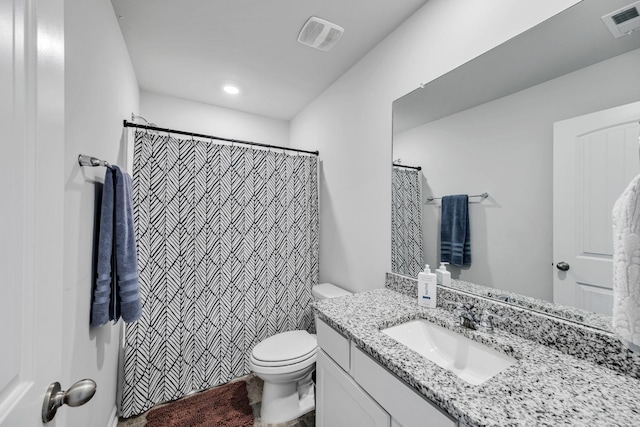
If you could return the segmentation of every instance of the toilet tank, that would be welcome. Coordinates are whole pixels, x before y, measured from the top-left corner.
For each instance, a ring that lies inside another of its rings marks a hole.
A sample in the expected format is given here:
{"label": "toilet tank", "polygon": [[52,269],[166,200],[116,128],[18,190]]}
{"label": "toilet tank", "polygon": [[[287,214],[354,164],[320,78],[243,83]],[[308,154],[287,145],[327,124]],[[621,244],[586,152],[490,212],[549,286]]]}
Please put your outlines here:
{"label": "toilet tank", "polygon": [[347,295],[351,295],[352,293],[334,285],[329,283],[322,283],[312,287],[312,294],[315,301]]}

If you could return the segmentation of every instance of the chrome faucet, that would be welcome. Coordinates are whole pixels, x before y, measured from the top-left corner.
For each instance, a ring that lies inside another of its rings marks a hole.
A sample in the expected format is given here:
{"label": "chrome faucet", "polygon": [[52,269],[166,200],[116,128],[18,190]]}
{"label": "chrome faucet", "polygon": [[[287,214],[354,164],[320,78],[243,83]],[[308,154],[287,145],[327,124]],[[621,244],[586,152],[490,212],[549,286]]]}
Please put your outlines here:
{"label": "chrome faucet", "polygon": [[454,312],[454,314],[459,321],[460,325],[464,327],[469,329],[476,330],[478,322],[476,322],[476,318],[472,310],[474,306],[460,303]]}
{"label": "chrome faucet", "polygon": [[483,309],[481,316],[477,317],[472,310],[474,306],[470,305],[460,304],[454,312],[454,314],[459,320],[460,325],[471,330],[477,330],[488,333],[494,332],[494,318],[501,319],[496,314],[487,309]]}
{"label": "chrome faucet", "polygon": [[501,294],[497,295],[488,295],[490,296],[500,300],[508,303],[512,303],[515,302],[514,298],[512,297],[508,294]]}
{"label": "chrome faucet", "polygon": [[490,310],[485,308],[482,313],[480,321],[480,329],[487,333],[494,333],[494,319],[499,319],[497,320],[503,319],[495,313],[490,311]]}

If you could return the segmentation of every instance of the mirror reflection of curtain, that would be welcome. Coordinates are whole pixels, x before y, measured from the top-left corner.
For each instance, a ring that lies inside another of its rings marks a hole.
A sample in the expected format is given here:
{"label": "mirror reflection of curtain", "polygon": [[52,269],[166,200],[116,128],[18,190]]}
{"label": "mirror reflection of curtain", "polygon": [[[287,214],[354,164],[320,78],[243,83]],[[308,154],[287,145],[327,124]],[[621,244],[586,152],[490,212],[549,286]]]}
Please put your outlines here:
{"label": "mirror reflection of curtain", "polygon": [[422,222],[421,171],[408,169],[393,165],[392,180],[392,272],[414,277],[423,269]]}

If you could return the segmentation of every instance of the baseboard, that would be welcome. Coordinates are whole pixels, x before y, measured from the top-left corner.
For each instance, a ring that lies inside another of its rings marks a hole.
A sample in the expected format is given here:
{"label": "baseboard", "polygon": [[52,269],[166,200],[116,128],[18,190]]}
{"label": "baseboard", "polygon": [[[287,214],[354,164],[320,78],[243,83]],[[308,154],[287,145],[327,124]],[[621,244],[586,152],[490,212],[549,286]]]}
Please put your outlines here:
{"label": "baseboard", "polygon": [[114,406],[111,413],[109,420],[106,427],[117,427],[118,421],[117,408],[118,407]]}

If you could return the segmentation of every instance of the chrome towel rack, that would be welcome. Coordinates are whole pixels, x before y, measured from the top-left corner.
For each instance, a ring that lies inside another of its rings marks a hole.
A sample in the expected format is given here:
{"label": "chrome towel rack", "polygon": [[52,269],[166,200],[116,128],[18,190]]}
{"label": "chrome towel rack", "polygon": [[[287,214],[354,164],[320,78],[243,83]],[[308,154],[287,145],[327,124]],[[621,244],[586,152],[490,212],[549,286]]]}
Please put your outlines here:
{"label": "chrome towel rack", "polygon": [[80,166],[84,166],[93,167],[101,166],[109,168],[113,168],[107,161],[99,159],[95,157],[81,154],[79,154],[78,158],[78,162]]}
{"label": "chrome towel rack", "polygon": [[[489,197],[489,194],[486,192],[483,193],[478,195],[470,195],[467,197],[480,197],[484,199]],[[429,197],[426,199],[429,203],[430,202],[437,199],[442,199],[442,197]]]}

